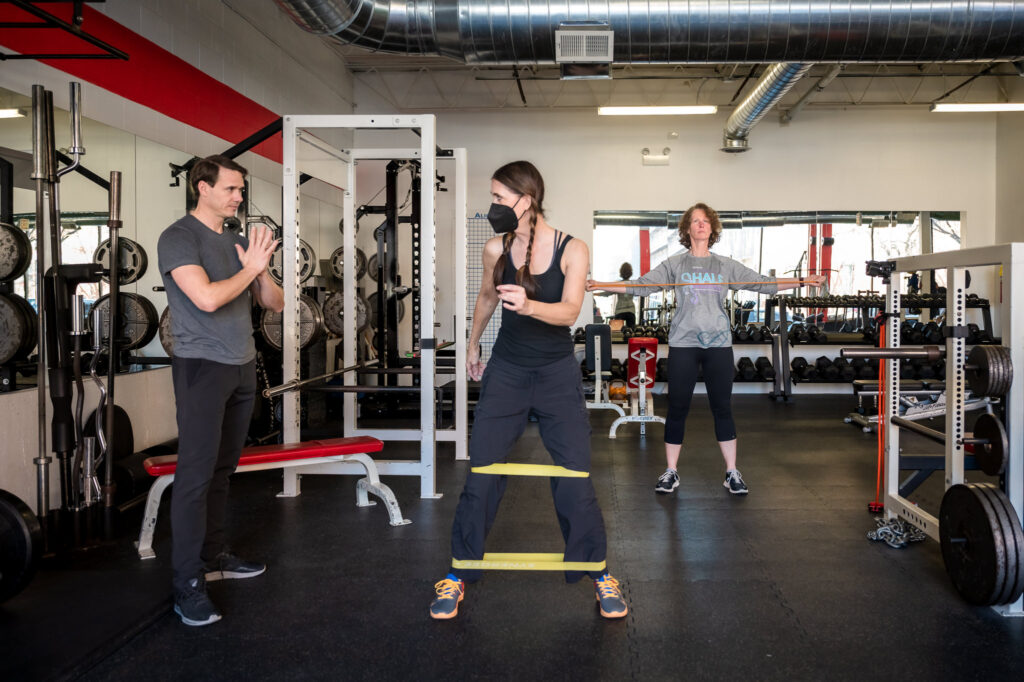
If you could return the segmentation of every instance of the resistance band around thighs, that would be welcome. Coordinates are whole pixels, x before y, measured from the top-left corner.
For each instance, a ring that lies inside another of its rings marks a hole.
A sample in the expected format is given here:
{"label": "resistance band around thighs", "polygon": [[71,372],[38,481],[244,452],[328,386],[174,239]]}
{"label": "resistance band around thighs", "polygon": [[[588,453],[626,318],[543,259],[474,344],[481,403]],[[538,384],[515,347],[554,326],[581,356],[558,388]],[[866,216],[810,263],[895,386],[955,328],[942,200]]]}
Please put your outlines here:
{"label": "resistance band around thighs", "polygon": [[[451,567],[459,569],[494,570],[588,571],[603,571],[606,567],[606,561],[594,562],[568,562],[564,560],[564,554],[552,553],[485,553],[481,560],[465,560],[453,559]],[[490,475],[500,475],[581,478],[589,478],[589,472],[572,470],[560,466],[550,465],[499,463],[481,467],[471,467],[471,473]]]}

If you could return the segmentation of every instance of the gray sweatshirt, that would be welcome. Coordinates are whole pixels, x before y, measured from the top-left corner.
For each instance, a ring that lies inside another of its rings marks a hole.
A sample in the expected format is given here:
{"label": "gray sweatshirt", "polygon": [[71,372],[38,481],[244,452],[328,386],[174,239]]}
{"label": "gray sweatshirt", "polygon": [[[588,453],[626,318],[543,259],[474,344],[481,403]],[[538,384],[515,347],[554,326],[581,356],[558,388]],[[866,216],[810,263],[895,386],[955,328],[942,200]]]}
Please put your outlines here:
{"label": "gray sweatshirt", "polygon": [[[776,284],[723,284],[727,282],[767,282],[774,281],[732,259],[712,253],[705,257],[696,257],[688,251],[671,256],[641,278],[630,280],[630,284],[666,284],[666,289],[673,284],[689,285],[675,287],[676,308],[671,321],[669,345],[673,347],[730,347],[732,342],[731,323],[725,307],[728,290],[746,289],[772,295],[779,290]],[[626,292],[639,296],[647,296],[657,289],[650,287],[627,287]]]}

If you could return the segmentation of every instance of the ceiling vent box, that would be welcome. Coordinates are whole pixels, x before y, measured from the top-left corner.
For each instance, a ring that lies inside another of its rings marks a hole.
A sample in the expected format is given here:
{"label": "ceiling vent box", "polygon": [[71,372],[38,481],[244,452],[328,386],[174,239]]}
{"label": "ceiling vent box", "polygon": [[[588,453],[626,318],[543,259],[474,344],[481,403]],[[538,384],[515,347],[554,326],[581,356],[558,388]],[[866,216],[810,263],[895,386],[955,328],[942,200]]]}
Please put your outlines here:
{"label": "ceiling vent box", "polygon": [[614,33],[607,24],[583,24],[563,23],[555,33],[555,62],[559,64],[562,80],[591,79],[611,79],[611,64],[614,58]]}

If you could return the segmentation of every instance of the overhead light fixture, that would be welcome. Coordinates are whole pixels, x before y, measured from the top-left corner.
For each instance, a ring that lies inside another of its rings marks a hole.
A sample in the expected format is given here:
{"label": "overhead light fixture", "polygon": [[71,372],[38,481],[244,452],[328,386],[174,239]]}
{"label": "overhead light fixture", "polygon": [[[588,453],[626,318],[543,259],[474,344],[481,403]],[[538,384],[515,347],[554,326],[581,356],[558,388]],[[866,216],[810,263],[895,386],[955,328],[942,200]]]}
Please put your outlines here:
{"label": "overhead light fixture", "polygon": [[0,119],[7,118],[11,118],[24,117],[26,114],[25,110],[21,109],[13,108],[8,108],[4,109],[0,109]]}
{"label": "overhead light fixture", "polygon": [[717,106],[711,105],[693,105],[691,106],[606,106],[598,108],[598,115],[626,115],[639,116],[662,115],[704,115],[717,113]]}
{"label": "overhead light fixture", "polygon": [[960,104],[948,103],[936,103],[931,105],[930,111],[940,113],[967,113],[990,112],[1007,112],[1024,111],[1024,103],[964,103]]}

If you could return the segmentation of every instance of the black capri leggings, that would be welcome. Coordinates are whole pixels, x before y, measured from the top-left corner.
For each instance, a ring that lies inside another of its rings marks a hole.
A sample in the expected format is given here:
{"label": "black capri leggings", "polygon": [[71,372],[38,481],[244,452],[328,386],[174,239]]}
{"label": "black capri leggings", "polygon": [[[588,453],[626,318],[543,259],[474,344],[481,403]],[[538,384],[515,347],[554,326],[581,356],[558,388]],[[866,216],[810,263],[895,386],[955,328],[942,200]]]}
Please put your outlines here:
{"label": "black capri leggings", "polygon": [[688,347],[669,347],[669,407],[664,434],[665,442],[669,444],[682,444],[685,430],[685,424],[697,378],[699,366],[703,369],[703,377],[714,420],[716,439],[720,442],[736,439],[736,431],[731,409],[731,393],[735,371],[733,365],[733,351],[731,347],[702,348]]}

